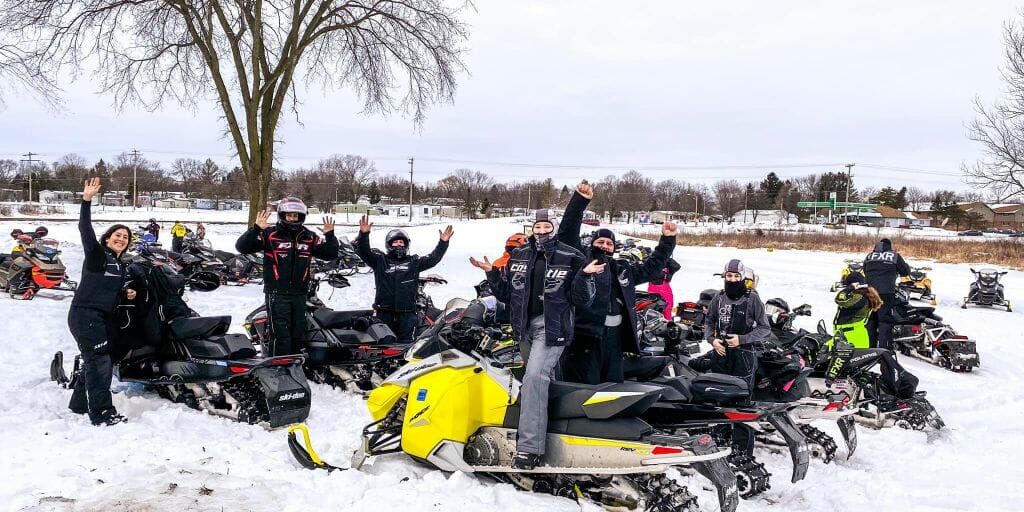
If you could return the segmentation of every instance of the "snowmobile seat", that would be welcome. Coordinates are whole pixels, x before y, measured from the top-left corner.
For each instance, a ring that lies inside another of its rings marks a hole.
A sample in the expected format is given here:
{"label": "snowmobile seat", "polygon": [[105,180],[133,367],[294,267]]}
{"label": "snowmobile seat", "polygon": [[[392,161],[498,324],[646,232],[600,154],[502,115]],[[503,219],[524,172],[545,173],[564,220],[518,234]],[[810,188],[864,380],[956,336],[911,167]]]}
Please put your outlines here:
{"label": "snowmobile seat", "polygon": [[[638,441],[653,433],[653,427],[641,419],[636,417],[615,418],[599,420],[584,418],[562,418],[558,419],[551,417],[548,423],[548,433],[601,438]],[[519,403],[508,407],[502,426],[506,428],[517,429],[520,412]]]}
{"label": "snowmobile seat", "polygon": [[214,316],[212,317],[184,317],[175,319],[169,322],[170,332],[173,338],[180,340],[196,338],[205,338],[213,336],[225,334],[230,326],[231,316]]}
{"label": "snowmobile seat", "polygon": [[361,310],[337,311],[327,308],[317,308],[312,314],[315,320],[324,328],[351,328],[353,323],[357,319],[370,317],[374,314],[372,310]]}
{"label": "snowmobile seat", "polygon": [[709,373],[698,376],[691,381],[690,391],[694,402],[722,404],[740,402],[748,400],[750,395],[750,390],[747,382],[738,377],[722,374]]}
{"label": "snowmobile seat", "polygon": [[257,353],[250,340],[247,336],[240,334],[226,334],[206,337],[189,339],[184,343],[190,355],[194,357],[217,359],[246,359],[256,357]]}
{"label": "snowmobile seat", "polygon": [[645,356],[643,357],[624,357],[623,362],[623,371],[626,379],[634,379],[644,381],[652,379],[658,376],[672,360],[670,356]]}
{"label": "snowmobile seat", "polygon": [[601,420],[616,417],[629,417],[638,416],[659,399],[662,388],[633,382],[620,383],[604,383],[596,385],[590,385],[558,381],[552,381],[549,388],[549,416],[553,419],[588,418]]}

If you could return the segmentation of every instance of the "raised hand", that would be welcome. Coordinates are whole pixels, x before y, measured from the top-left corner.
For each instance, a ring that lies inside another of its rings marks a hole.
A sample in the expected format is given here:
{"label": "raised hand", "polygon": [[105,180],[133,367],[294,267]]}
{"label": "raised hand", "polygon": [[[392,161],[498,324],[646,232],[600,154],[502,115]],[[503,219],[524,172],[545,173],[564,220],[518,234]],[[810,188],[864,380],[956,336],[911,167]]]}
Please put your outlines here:
{"label": "raised hand", "polygon": [[373,225],[372,223],[369,223],[368,217],[364,215],[360,219],[359,229],[361,233],[369,233]]}
{"label": "raised hand", "polygon": [[85,185],[83,191],[83,201],[91,201],[95,195],[99,192],[101,188],[100,181],[99,177],[93,177],[93,178],[85,180]]}
{"label": "raised hand", "polygon": [[269,209],[267,209],[258,213],[255,223],[258,227],[262,229],[266,229],[269,225],[269,218],[271,213]]}
{"label": "raised hand", "polygon": [[335,230],[335,226],[334,219],[328,216],[324,216],[322,220],[323,224],[323,228],[320,228],[322,232],[326,234]]}
{"label": "raised hand", "polygon": [[582,181],[576,188],[576,192],[588,200],[593,199],[593,188],[588,182]]}
{"label": "raised hand", "polygon": [[677,224],[669,221],[667,221],[662,224],[662,234],[665,236],[676,236],[678,232]]}
{"label": "raised hand", "polygon": [[601,273],[605,270],[606,264],[600,263],[595,259],[589,264],[583,268],[583,272],[587,274],[597,274]]}
{"label": "raised hand", "polygon": [[493,268],[493,265],[485,255],[482,262],[472,257],[469,258],[470,264],[486,272],[490,272]]}
{"label": "raised hand", "polygon": [[444,231],[439,230],[440,240],[445,242],[449,241],[452,236],[454,232],[452,226],[448,225]]}

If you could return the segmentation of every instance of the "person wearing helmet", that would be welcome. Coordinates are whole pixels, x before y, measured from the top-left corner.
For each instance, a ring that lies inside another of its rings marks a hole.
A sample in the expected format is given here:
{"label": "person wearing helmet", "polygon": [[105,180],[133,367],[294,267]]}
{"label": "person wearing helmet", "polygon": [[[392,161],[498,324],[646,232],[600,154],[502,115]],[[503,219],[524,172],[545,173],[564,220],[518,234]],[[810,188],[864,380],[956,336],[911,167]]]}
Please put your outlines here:
{"label": "person wearing helmet", "polygon": [[843,332],[845,339],[859,349],[871,348],[870,338],[867,327],[867,322],[871,315],[882,307],[883,300],[875,289],[866,283],[864,276],[859,272],[850,272],[844,279],[844,288],[839,291],[834,300],[838,307],[834,322],[834,330]]}
{"label": "person wearing helmet", "polygon": [[239,253],[250,254],[262,251],[264,259],[264,292],[273,340],[271,356],[299,353],[306,334],[306,300],[314,270],[311,266],[313,258],[328,260],[338,258],[339,244],[334,232],[334,220],[330,217],[323,217],[323,238],[304,226],[307,210],[302,200],[296,197],[286,197],[278,203],[276,224],[271,226],[268,220],[271,213],[269,209],[259,213],[254,225],[237,240],[236,249]]}
{"label": "person wearing helmet", "polygon": [[372,225],[364,215],[360,220],[360,231],[355,244],[356,253],[373,271],[376,290],[373,306],[378,317],[390,326],[399,343],[408,343],[412,341],[419,319],[417,312],[417,292],[420,273],[438,265],[448,248],[450,239],[454,232],[451,225],[439,231],[439,240],[433,251],[425,257],[410,253],[411,239],[404,229],[393,229],[385,235],[385,251],[370,249],[369,236]]}
{"label": "person wearing helmet", "polygon": [[176,220],[171,228],[172,242],[171,250],[174,252],[180,253],[182,249],[183,241],[189,230],[185,225]]}
{"label": "person wearing helmet", "polygon": [[616,234],[607,228],[596,229],[588,247],[581,246],[580,230],[586,208],[593,196],[593,189],[587,182],[579,183],[566,209],[564,218],[559,227],[559,238],[585,255],[588,260],[594,260],[607,265],[606,271],[594,275],[594,298],[590,307],[576,311],[574,342],[565,353],[563,367],[566,379],[591,385],[606,382],[624,382],[623,353],[640,354],[640,348],[637,336],[637,321],[634,305],[636,301],[636,286],[659,277],[666,266],[676,244],[677,226],[669,221],[662,225],[662,236],[655,251],[641,261],[614,258]]}
{"label": "person wearing helmet", "polygon": [[752,289],[752,277],[748,278],[747,269],[740,260],[734,259],[727,263],[723,272],[724,287],[710,302],[705,322],[705,340],[712,344],[713,350],[699,357],[690,360],[689,364],[694,370],[729,374],[744,379],[748,384],[749,390],[754,391],[758,359],[771,332],[764,305],[756,291]]}
{"label": "person wearing helmet", "polygon": [[197,240],[201,241],[205,239],[206,231],[205,225],[201,222],[198,222],[195,233]]}
{"label": "person wearing helmet", "polygon": [[589,265],[581,252],[560,241],[556,232],[557,222],[549,210],[537,210],[529,242],[512,251],[507,267],[496,269],[486,256],[480,261],[470,257],[470,263],[485,272],[495,299],[508,304],[514,339],[518,340],[522,358],[526,366],[519,397],[520,412],[517,433],[517,451],[511,465],[518,469],[532,469],[541,463],[545,450],[548,419],[548,392],[563,352],[574,341],[573,321],[574,313],[589,307],[593,300],[593,275],[604,271],[605,265],[593,260]]}
{"label": "person wearing helmet", "polygon": [[866,284],[875,289],[882,300],[882,306],[870,315],[867,325],[867,331],[873,347],[892,349],[893,327],[891,309],[895,301],[896,283],[898,276],[908,276],[912,270],[899,253],[895,251],[890,239],[883,238],[875,245],[874,250],[865,257],[863,267]]}
{"label": "person wearing helmet", "polygon": [[155,218],[149,218],[149,224],[144,228],[146,232],[150,233],[154,236],[156,240],[159,240],[160,225],[157,223]]}

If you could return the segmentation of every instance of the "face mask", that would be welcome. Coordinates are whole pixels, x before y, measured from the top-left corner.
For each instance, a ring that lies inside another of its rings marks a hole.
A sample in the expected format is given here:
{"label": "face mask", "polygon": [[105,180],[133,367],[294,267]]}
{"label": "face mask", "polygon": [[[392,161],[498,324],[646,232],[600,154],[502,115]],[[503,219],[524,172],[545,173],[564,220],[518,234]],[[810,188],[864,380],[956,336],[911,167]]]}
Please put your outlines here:
{"label": "face mask", "polygon": [[610,253],[602,249],[592,245],[590,252],[592,259],[598,260],[599,263],[605,263],[613,257],[613,253]]}
{"label": "face mask", "polygon": [[403,246],[396,246],[398,247],[393,247],[389,249],[389,253],[392,257],[397,258],[404,258],[407,253],[407,248]]}
{"label": "face mask", "polygon": [[553,247],[555,242],[555,237],[553,231],[552,233],[540,234],[534,234],[537,243],[543,250],[547,251]]}
{"label": "face mask", "polygon": [[724,290],[728,298],[735,300],[743,296],[746,291],[746,286],[743,280],[739,281],[725,281],[725,286]]}

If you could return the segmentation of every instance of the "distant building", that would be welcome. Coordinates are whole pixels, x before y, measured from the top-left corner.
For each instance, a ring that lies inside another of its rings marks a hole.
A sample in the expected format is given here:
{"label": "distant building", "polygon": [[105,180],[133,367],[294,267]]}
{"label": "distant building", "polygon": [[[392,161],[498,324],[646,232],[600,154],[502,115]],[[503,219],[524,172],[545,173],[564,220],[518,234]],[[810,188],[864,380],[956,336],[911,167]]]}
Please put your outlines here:
{"label": "distant building", "polygon": [[40,203],[51,204],[70,204],[76,202],[76,193],[72,191],[59,191],[43,190],[38,192],[38,198]]}
{"label": "distant building", "polygon": [[1024,204],[1010,204],[1008,205],[994,205],[992,227],[1013,229],[1017,231],[1024,230]]}
{"label": "distant building", "polygon": [[742,210],[733,215],[733,222],[741,224],[798,224],[798,217],[783,210]]}

